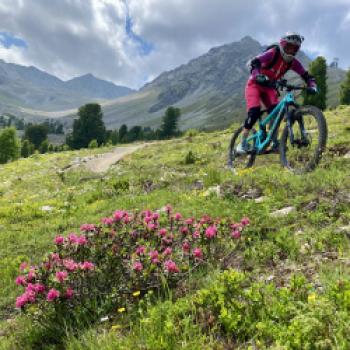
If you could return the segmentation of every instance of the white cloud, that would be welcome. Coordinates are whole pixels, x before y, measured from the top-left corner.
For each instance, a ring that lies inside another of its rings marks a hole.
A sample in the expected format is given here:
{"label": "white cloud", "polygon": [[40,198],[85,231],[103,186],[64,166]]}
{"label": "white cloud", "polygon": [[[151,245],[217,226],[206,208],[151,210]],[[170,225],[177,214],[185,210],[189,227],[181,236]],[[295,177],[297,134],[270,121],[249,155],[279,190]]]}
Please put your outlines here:
{"label": "white cloud", "polygon": [[[28,48],[20,48],[13,46],[8,49],[0,46],[0,57],[8,61],[26,65],[30,64],[65,79],[90,72],[99,77],[132,87],[139,87],[148,79],[155,77],[163,71],[171,69],[207,51],[212,47],[238,40],[246,35],[250,35],[265,44],[276,41],[282,33],[288,30],[300,31],[306,38],[304,48],[310,52],[319,52],[330,60],[335,56],[340,57],[340,63],[347,67],[350,63],[348,42],[350,27],[350,0],[323,0],[313,1],[291,0],[287,1],[269,0],[243,0],[104,0],[0,0],[0,32],[8,32],[26,41]],[[133,25],[132,30],[141,40],[136,40],[125,31],[127,11],[127,4]],[[143,41],[152,44],[153,49],[146,55],[139,49]]]}

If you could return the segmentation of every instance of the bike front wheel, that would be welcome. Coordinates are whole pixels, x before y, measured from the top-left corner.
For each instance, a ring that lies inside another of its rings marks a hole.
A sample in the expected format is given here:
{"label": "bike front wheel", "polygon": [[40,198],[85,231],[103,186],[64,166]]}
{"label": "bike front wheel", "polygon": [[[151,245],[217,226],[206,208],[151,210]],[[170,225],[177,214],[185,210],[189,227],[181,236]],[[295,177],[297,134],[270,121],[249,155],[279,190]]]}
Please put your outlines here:
{"label": "bike front wheel", "polygon": [[[243,126],[242,126],[236,130],[232,136],[230,142],[229,146],[228,163],[228,167],[232,168],[235,172],[252,167],[255,161],[256,155],[254,148],[254,142],[250,141],[248,145],[250,150],[252,150],[247,153],[243,154],[237,151],[237,146],[241,143],[242,139]],[[257,131],[253,130],[253,134]]]}
{"label": "bike front wheel", "polygon": [[325,149],[327,140],[327,124],[323,113],[317,108],[313,106],[302,106],[295,111],[285,127],[281,137],[280,152],[280,156],[281,164],[296,174],[300,174],[309,172],[315,169],[319,162]]}

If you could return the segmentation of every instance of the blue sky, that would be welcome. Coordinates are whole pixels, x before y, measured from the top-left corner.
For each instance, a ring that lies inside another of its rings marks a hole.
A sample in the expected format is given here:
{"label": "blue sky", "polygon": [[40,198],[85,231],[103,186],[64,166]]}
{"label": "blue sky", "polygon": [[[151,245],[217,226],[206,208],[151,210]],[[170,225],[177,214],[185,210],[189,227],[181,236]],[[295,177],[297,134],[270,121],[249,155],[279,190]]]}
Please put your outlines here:
{"label": "blue sky", "polygon": [[148,42],[140,36],[136,34],[133,30],[133,22],[128,9],[127,4],[125,4],[126,8],[126,9],[125,30],[127,34],[129,39],[133,41],[138,46],[140,55],[147,55],[151,53],[154,49],[154,45],[152,43]]}
{"label": "blue sky", "polygon": [[4,32],[0,32],[0,41],[1,45],[8,49],[14,46],[26,48],[27,46],[26,42],[23,39],[16,37],[10,33]]}
{"label": "blue sky", "polygon": [[265,46],[277,41],[285,31],[297,31],[306,37],[302,49],[313,58],[322,54],[330,63],[335,56],[340,58],[340,66],[346,69],[350,67],[350,0],[184,0],[4,0],[0,0],[0,58],[6,61],[24,65],[31,65],[66,80],[89,72],[101,78],[134,88],[139,88],[147,81],[155,78],[161,73],[175,68],[207,52],[213,47],[237,41],[248,34]]}

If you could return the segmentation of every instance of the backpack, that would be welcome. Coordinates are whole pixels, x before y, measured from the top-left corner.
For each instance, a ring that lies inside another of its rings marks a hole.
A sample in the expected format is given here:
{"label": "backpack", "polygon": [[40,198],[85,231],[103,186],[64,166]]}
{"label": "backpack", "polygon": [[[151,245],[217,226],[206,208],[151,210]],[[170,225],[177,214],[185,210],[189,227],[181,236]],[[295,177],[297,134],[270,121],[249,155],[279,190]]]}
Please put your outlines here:
{"label": "backpack", "polygon": [[[264,53],[265,52],[273,48],[275,49],[275,51],[274,56],[272,60],[265,68],[266,69],[271,69],[276,63],[279,57],[280,53],[280,48],[278,44],[272,44],[268,46],[264,49]],[[288,63],[287,70],[288,71],[291,67],[293,60],[292,61]]]}

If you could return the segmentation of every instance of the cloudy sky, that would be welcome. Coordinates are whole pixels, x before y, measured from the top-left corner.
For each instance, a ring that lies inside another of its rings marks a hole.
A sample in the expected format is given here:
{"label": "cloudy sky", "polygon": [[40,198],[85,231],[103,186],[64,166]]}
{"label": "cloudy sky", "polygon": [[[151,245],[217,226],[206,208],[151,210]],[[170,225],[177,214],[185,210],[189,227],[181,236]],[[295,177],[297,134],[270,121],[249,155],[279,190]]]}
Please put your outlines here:
{"label": "cloudy sky", "polygon": [[212,47],[239,40],[248,34],[263,44],[275,42],[283,32],[290,30],[297,31],[304,35],[306,39],[303,48],[312,58],[322,54],[330,61],[339,56],[341,66],[347,69],[350,65],[350,0],[177,0],[0,0],[0,58],[6,61],[24,65],[33,65],[65,80],[82,74],[91,73],[98,77],[109,80],[121,85],[138,88],[162,72],[176,67],[206,52]]}

